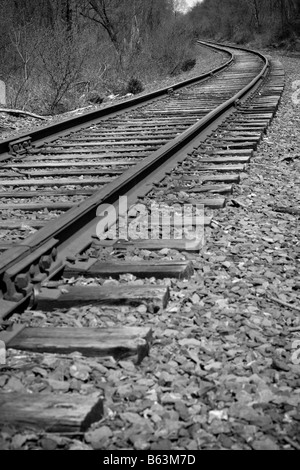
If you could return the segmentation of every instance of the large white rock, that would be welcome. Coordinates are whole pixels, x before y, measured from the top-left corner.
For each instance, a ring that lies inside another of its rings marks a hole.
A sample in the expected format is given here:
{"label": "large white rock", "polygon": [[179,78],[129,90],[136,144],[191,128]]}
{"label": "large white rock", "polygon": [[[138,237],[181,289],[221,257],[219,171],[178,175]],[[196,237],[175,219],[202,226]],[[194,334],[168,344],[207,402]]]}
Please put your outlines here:
{"label": "large white rock", "polygon": [[5,365],[6,363],[6,347],[4,342],[2,341],[0,341],[0,365]]}
{"label": "large white rock", "polygon": [[6,105],[6,86],[4,82],[5,81],[0,80],[0,104],[5,105]]}

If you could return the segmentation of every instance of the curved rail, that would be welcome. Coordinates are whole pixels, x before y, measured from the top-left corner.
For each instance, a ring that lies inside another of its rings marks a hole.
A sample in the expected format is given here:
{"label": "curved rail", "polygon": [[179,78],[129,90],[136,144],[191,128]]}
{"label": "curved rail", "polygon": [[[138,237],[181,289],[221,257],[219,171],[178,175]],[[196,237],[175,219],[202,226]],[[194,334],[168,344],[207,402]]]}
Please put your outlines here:
{"label": "curved rail", "polygon": [[[250,82],[248,86],[247,86],[233,97],[233,99],[237,100],[241,98],[249,91],[253,89],[253,87],[258,85],[259,81],[263,79],[267,74],[270,66],[269,59],[261,53],[247,48],[243,48],[239,46],[233,45],[228,46],[232,49],[240,50],[243,51],[256,54],[258,56],[265,62],[265,64],[261,72]],[[212,47],[218,50],[223,50],[221,46],[219,46],[216,44],[208,42],[202,41],[197,41],[201,44],[206,45],[210,47]]]}
{"label": "curved rail", "polygon": [[0,142],[0,162],[7,159],[14,145],[19,145],[17,142],[24,140],[26,141],[29,137],[32,143],[41,143],[50,137],[55,139],[63,135],[63,133],[71,129],[75,131],[78,127],[82,128],[86,124],[89,126],[103,118],[112,117],[120,112],[129,111],[139,105],[143,105],[150,101],[168,94],[170,88],[175,91],[187,86],[204,81],[210,78],[215,74],[230,66],[234,59],[233,54],[226,50],[219,48],[217,49],[228,54],[229,58],[227,62],[205,73],[193,78],[183,81],[178,82],[170,87],[165,87],[144,95],[134,98],[125,101],[114,105],[110,105],[99,110],[89,112],[80,116],[73,117],[57,123],[39,127],[39,128],[28,133],[22,133],[18,134],[13,138],[6,139]]}
{"label": "curved rail", "polygon": [[[0,258],[0,284],[5,295],[5,300],[0,300],[0,318],[4,317],[19,306],[32,295],[33,290],[32,277],[35,283],[41,282],[50,273],[52,275],[62,269],[63,259],[58,252],[58,248],[70,242],[74,244],[74,238],[84,237],[85,232],[95,225],[97,208],[101,204],[112,204],[118,200],[120,194],[124,195],[129,191],[134,191],[137,185],[145,185],[150,174],[154,174],[161,166],[167,164],[180,150],[186,152],[192,148],[192,140],[210,131],[212,125],[216,125],[220,119],[227,115],[244,100],[246,100],[249,95],[259,84],[268,71],[269,65],[268,59],[261,54],[253,51],[248,52],[258,55],[264,62],[263,68],[253,80],[231,98],[222,104],[184,132],[177,138],[168,143],[108,185],[96,192],[93,196],[71,209],[52,224],[45,227],[35,234],[19,244],[17,249],[6,251]],[[30,135],[33,141],[39,141],[50,136],[56,138],[57,134],[86,123],[90,124],[104,116],[108,116],[162,95],[168,92],[168,87],[153,93],[94,112],[33,131]],[[230,53],[231,57],[227,63],[200,77],[204,80],[216,72],[224,69],[234,60],[232,55],[226,47],[201,41],[201,44]],[[0,143],[0,150],[6,152],[14,142],[10,139]],[[174,85],[172,89],[177,89],[197,81],[199,77]],[[83,248],[82,239],[79,244]]]}

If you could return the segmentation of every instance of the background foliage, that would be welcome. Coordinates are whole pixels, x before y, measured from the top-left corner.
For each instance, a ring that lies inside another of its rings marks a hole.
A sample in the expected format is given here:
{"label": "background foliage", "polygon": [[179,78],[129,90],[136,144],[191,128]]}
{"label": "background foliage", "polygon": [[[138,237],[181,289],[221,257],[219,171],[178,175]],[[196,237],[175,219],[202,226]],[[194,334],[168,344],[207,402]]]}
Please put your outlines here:
{"label": "background foliage", "polygon": [[[130,90],[142,91],[142,83],[155,80],[160,77],[179,73],[194,56],[193,36],[183,16],[175,9],[183,0],[83,0],[0,0],[0,78],[6,81],[8,90],[8,105],[15,107],[24,108],[41,113],[57,113],[86,104],[90,101],[101,102],[103,96],[109,94],[122,94]],[[133,79],[138,85],[132,88]]]}
{"label": "background foliage", "polygon": [[271,46],[280,46],[299,47],[298,43],[298,39],[300,32],[300,0],[206,0],[196,5],[189,13],[189,19],[198,35],[212,37],[216,39],[227,40],[231,40],[238,43],[243,43],[251,41],[255,41],[256,45],[260,47]]}
{"label": "background foliage", "polygon": [[195,37],[204,37],[240,43],[254,43],[259,47],[274,45],[297,46],[300,27],[300,0],[204,0],[185,14],[179,13],[186,10],[186,0],[0,0],[0,77],[7,85],[9,106],[26,109],[42,114],[58,113],[86,105],[91,102],[101,103],[103,97],[112,94],[138,93],[143,89],[144,84],[188,70],[195,65]]}

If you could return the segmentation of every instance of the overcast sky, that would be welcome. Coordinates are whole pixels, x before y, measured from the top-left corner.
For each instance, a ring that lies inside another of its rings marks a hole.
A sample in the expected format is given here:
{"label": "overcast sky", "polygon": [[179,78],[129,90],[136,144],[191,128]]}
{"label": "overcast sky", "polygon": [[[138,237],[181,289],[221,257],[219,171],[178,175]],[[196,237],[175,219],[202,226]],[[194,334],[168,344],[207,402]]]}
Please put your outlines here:
{"label": "overcast sky", "polygon": [[203,0],[186,0],[186,2],[190,8],[191,7],[195,5],[195,4],[202,1]]}
{"label": "overcast sky", "polygon": [[[186,0],[189,5],[190,6],[192,6],[196,3],[200,1],[198,0]],[[203,0],[200,0],[201,1]]]}

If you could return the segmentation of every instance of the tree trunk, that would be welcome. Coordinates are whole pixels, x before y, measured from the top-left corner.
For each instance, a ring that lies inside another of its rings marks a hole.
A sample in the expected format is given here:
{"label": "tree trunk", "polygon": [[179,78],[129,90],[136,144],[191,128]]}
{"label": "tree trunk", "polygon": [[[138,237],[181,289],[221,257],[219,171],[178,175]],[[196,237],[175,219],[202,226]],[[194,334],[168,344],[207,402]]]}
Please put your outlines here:
{"label": "tree trunk", "polygon": [[65,22],[68,33],[71,33],[73,29],[73,21],[72,8],[71,4],[72,0],[63,0],[62,5],[62,13],[63,21]]}

